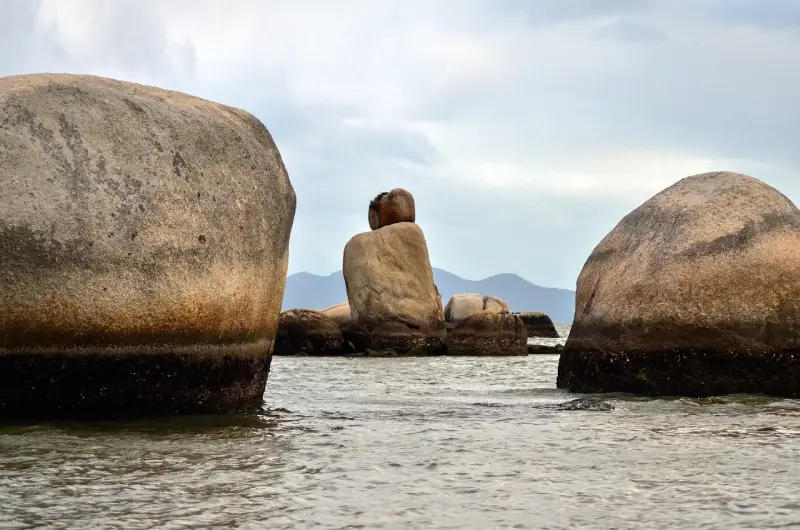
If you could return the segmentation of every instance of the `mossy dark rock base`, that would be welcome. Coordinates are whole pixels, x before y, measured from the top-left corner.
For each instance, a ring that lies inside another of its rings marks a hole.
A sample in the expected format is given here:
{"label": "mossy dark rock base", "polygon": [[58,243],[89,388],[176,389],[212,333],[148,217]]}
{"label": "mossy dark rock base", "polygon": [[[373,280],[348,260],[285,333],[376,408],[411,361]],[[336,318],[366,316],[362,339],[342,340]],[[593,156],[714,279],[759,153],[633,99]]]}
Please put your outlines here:
{"label": "mossy dark rock base", "polygon": [[487,335],[463,333],[458,334],[454,332],[447,335],[447,354],[454,356],[523,356],[528,354],[527,347],[527,340],[525,336],[516,336],[503,334],[493,335]]}
{"label": "mossy dark rock base", "polygon": [[666,395],[696,397],[742,393],[772,395],[786,397],[800,397],[800,349],[762,353],[710,350],[677,350],[614,352],[595,350],[576,350],[566,349],[561,355],[558,368],[557,387],[581,393],[621,392],[652,396]]}
{"label": "mossy dark rock base", "polygon": [[194,347],[163,347],[86,348],[10,351],[0,351],[0,418],[93,419],[184,414],[227,413],[255,411],[261,407],[271,359],[269,342],[241,345]]}
{"label": "mossy dark rock base", "polygon": [[550,345],[538,344],[527,344],[527,354],[530,355],[555,354],[561,354],[563,350],[563,345],[561,344]]}

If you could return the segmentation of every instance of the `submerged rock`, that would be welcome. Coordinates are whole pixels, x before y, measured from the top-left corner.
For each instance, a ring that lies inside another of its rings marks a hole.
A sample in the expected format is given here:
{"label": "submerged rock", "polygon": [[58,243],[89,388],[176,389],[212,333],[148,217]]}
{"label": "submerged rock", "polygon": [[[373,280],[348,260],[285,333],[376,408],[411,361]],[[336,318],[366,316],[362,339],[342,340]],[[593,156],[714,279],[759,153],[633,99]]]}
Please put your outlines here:
{"label": "submerged rock", "polygon": [[559,335],[550,317],[544,313],[538,312],[520,312],[517,313],[524,323],[526,327],[529,338],[535,337],[544,338],[559,338]]}
{"label": "submerged rock", "polygon": [[447,355],[500,356],[527,355],[527,336],[524,325],[519,317],[510,313],[497,313],[490,310],[483,310],[468,317],[447,333]]}
{"label": "submerged rock", "polygon": [[261,406],[286,279],[288,242],[295,212],[295,195],[277,148],[265,127],[247,112],[172,91],[92,76],[41,74],[0,78],[0,334],[0,416],[108,416],[242,411]]}
{"label": "submerged rock", "polygon": [[423,232],[417,224],[407,222],[394,224],[354,236],[344,247],[343,270],[351,312],[354,322],[368,333],[372,348],[376,350],[392,349],[402,355],[421,355],[428,351],[439,352],[444,344],[445,328],[441,299],[435,286],[426,243]]}
{"label": "submerged rock", "polygon": [[549,345],[541,344],[532,344],[528,343],[527,346],[527,352],[529,355],[536,354],[560,354],[563,350],[564,346],[560,344]]}
{"label": "submerged rock", "polygon": [[616,408],[611,404],[601,400],[593,398],[578,398],[573,400],[558,404],[554,407],[558,410],[571,411],[612,411]]}
{"label": "submerged rock", "polygon": [[785,396],[800,396],[800,283],[797,279],[800,268],[800,211],[787,197],[755,178],[727,171],[691,176],[666,189],[626,216],[596,247],[585,264],[577,283],[575,319],[559,364],[557,386],[579,392],[629,392],[641,394],[702,396],[735,393],[762,393]]}
{"label": "submerged rock", "polygon": [[313,355],[318,356],[335,355],[343,353],[343,338],[341,330],[335,321],[318,311],[307,309],[293,309],[281,313],[276,338],[274,355]]}

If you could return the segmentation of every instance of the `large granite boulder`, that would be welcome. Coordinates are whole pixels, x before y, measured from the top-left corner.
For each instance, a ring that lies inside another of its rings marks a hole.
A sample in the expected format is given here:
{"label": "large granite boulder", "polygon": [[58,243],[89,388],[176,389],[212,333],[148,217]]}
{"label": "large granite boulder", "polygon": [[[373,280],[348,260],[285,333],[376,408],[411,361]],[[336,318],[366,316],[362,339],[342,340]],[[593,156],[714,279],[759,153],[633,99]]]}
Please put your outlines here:
{"label": "large granite boulder", "polygon": [[755,178],[727,171],[689,176],[661,192],[622,219],[592,252],[578,278],[574,321],[559,364],[557,386],[579,392],[624,392],[697,396],[744,392],[796,396],[800,393],[800,211],[787,197]]}
{"label": "large granite boulder", "polygon": [[324,315],[331,319],[340,326],[344,326],[352,323],[353,321],[350,309],[350,305],[349,302],[343,302],[319,311]]}
{"label": "large granite boulder", "polygon": [[446,342],[448,355],[497,356],[528,355],[526,327],[518,315],[506,312],[501,313],[491,310],[482,310],[467,317],[448,332]]}
{"label": "large granite boulder", "polygon": [[559,338],[559,335],[551,319],[547,314],[540,312],[519,312],[518,315],[526,326],[528,338]]}
{"label": "large granite boulder", "polygon": [[261,406],[286,279],[288,246],[296,205],[295,194],[275,143],[263,125],[250,113],[180,93],[92,76],[43,74],[0,78],[0,348],[0,416],[115,416],[138,414],[215,413],[247,410]]}
{"label": "large granite boulder", "polygon": [[292,309],[281,313],[277,330],[274,352],[275,355],[312,355],[321,356],[342,354],[343,338],[341,330],[335,321],[318,311],[307,309]]}
{"label": "large granite boulder", "polygon": [[395,188],[388,192],[383,192],[379,194],[370,202],[368,210],[368,219],[371,230],[376,230],[382,227],[401,222],[415,222],[415,202],[411,193],[404,189],[400,188]]}
{"label": "large granite boulder", "polygon": [[356,235],[345,246],[343,260],[343,271],[353,321],[371,334],[373,349],[394,349],[398,354],[415,355],[435,353],[442,348],[445,332],[443,311],[440,297],[435,286],[426,243],[423,232],[417,224],[408,222],[393,224],[376,230]]}

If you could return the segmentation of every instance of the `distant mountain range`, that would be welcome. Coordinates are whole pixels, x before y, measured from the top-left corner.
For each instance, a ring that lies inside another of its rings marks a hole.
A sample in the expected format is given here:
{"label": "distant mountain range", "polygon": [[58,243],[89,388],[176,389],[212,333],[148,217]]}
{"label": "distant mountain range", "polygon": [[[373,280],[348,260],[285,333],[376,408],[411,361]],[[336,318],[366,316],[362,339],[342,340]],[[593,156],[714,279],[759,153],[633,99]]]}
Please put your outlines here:
{"label": "distant mountain range", "polygon": [[[573,319],[575,294],[572,290],[542,287],[531,283],[515,274],[507,273],[495,275],[478,281],[468,280],[441,269],[433,268],[434,278],[444,305],[454,293],[476,293],[496,296],[507,301],[512,311],[540,311],[548,314],[555,323],[570,324]],[[321,276],[303,272],[289,275],[283,302],[283,310],[294,308],[322,309],[348,300],[342,270],[327,276]]]}

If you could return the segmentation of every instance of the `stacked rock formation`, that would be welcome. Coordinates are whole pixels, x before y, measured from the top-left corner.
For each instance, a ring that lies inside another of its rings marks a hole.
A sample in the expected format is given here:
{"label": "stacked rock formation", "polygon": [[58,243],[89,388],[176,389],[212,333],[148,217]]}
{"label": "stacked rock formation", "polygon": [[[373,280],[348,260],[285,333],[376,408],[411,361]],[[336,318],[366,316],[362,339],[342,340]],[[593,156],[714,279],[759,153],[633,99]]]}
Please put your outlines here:
{"label": "stacked rock formation", "polygon": [[716,172],[691,176],[662,191],[622,219],[591,253],[577,281],[575,319],[559,364],[557,386],[579,392],[624,392],[696,396],[735,393],[763,393],[787,396],[800,396],[800,211],[787,197],[755,178],[736,173]]}
{"label": "stacked rock formation", "polygon": [[444,347],[445,328],[441,298],[435,285],[424,233],[414,221],[415,214],[413,198],[409,192],[399,188],[378,196],[370,205],[369,216],[371,231],[356,235],[344,246],[343,271],[353,322],[369,335],[368,349],[394,352],[399,355],[417,355],[441,353]]}
{"label": "stacked rock formation", "polygon": [[494,356],[527,355],[527,334],[525,326],[520,317],[509,312],[509,307],[506,301],[492,296],[484,296],[474,293],[454,294],[446,305],[444,313],[448,330],[446,342],[448,355],[490,355]]}
{"label": "stacked rock formation", "polygon": [[286,279],[289,238],[295,212],[296,197],[278,151],[267,129],[249,113],[177,92],[97,77],[47,74],[0,78],[0,346],[0,416],[109,416],[243,411],[261,406]]}

